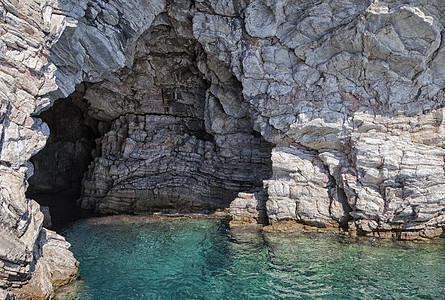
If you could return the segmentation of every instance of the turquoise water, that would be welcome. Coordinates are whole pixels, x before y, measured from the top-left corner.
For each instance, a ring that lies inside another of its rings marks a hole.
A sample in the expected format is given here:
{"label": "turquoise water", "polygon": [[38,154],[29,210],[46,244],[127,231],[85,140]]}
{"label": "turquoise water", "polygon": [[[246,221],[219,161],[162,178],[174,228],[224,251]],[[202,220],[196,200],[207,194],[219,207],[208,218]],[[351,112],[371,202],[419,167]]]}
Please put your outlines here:
{"label": "turquoise water", "polygon": [[445,299],[445,243],[428,244],[400,243],[375,240],[354,240],[320,234],[280,235],[241,230],[229,229],[226,223],[220,220],[180,218],[170,219],[118,217],[79,221],[67,229],[64,234],[72,245],[71,249],[80,263],[79,271],[80,279],[70,286],[62,289],[55,299]]}

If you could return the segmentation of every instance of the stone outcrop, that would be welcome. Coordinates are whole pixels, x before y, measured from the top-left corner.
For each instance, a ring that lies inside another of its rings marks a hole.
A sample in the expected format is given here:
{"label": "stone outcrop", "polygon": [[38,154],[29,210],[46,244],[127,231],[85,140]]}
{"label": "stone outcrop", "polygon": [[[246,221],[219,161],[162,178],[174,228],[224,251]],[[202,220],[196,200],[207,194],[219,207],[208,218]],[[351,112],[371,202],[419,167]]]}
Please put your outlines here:
{"label": "stone outcrop", "polygon": [[[27,286],[47,297],[55,286],[68,280],[75,272],[75,264],[63,239],[42,227],[43,217],[36,202],[25,197],[25,188],[34,168],[29,161],[45,144],[50,133],[47,125],[36,117],[56,101],[68,101],[78,85],[82,118],[92,118],[98,136],[95,154],[87,155],[75,147],[72,140],[60,138],[48,142],[48,150],[66,147],[80,159],[95,158],[84,178],[79,205],[102,213],[143,212],[154,210],[201,210],[228,207],[231,200],[234,219],[257,222],[264,210],[272,228],[282,222],[322,228],[341,228],[354,234],[418,238],[440,236],[445,226],[444,117],[445,80],[444,5],[441,1],[325,0],[321,1],[215,0],[150,1],[140,0],[23,1],[1,0],[0,5],[0,181],[0,287],[23,297],[34,295]],[[55,240],[64,256],[54,261],[40,249],[51,248]],[[266,203],[254,194],[263,188],[268,192]],[[49,182],[63,190],[72,181],[68,175],[63,184]],[[60,267],[68,271],[53,278],[48,274]],[[36,179],[32,188],[43,187],[41,179]],[[36,158],[46,163],[49,157]]]}
{"label": "stone outcrop", "polygon": [[238,190],[249,190],[261,184],[261,179],[269,175],[266,163],[268,159],[268,145],[262,145],[260,138],[245,134],[236,134],[213,141],[200,138],[203,128],[203,123],[196,119],[157,115],[138,115],[129,114],[114,121],[111,129],[102,140],[102,156],[96,159],[91,169],[86,175],[81,203],[83,208],[92,209],[102,213],[114,213],[125,212],[142,213],[156,210],[179,211],[192,211],[228,207]]}
{"label": "stone outcrop", "polygon": [[343,191],[336,185],[335,180],[329,173],[329,171],[318,156],[316,152],[304,150],[300,148],[290,146],[280,147],[275,148],[272,154],[274,176],[269,180],[265,181],[269,197],[266,206],[269,219],[272,223],[282,220],[295,220],[301,223],[318,227],[337,227],[342,225],[344,227],[351,209],[347,203],[347,199]]}
{"label": "stone outcrop", "polygon": [[246,193],[240,192],[237,196],[230,204],[230,208],[229,212],[231,217],[230,226],[232,227],[250,225],[258,226],[263,226],[268,224],[268,219],[266,211],[266,207],[267,195],[264,191],[259,191],[254,193]]}
{"label": "stone outcrop", "polygon": [[43,228],[36,246],[35,253],[36,265],[33,267],[31,279],[23,286],[17,289],[9,289],[15,294],[18,299],[24,298],[39,299],[46,299],[54,296],[54,290],[60,286],[68,283],[73,279],[77,272],[78,263],[71,252],[67,249],[71,246],[64,238],[52,231]]}

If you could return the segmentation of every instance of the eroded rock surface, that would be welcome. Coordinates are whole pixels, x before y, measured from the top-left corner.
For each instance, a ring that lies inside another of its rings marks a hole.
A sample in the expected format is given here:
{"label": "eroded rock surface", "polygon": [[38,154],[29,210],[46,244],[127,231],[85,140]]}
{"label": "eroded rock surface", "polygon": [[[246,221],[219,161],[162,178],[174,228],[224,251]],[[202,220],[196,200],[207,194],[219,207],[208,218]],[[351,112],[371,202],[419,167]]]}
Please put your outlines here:
{"label": "eroded rock surface", "polygon": [[[140,37],[136,44],[132,69],[121,73],[119,83],[106,80],[88,87],[84,96],[88,102],[90,115],[102,121],[111,122],[111,130],[105,133],[100,143],[101,155],[95,160],[85,178],[81,202],[83,208],[93,209],[101,213],[116,213],[123,212],[140,213],[156,210],[202,210],[228,207],[238,191],[248,191],[262,186],[262,180],[270,176],[270,157],[271,145],[254,132],[245,106],[241,102],[241,86],[224,64],[219,67],[223,82],[207,68],[209,63],[202,48],[192,34],[192,15],[185,2],[169,5],[167,11],[157,16],[151,28]],[[104,106],[104,96],[107,100]]]}
{"label": "eroded rock surface", "polygon": [[81,202],[82,208],[93,209],[102,213],[114,213],[125,212],[140,213],[159,210],[177,211],[214,210],[218,208],[228,207],[238,191],[254,189],[262,184],[262,179],[270,175],[268,166],[270,146],[259,138],[252,135],[239,133],[221,137],[217,136],[215,140],[206,140],[203,122],[199,119],[175,117],[164,115],[140,115],[128,114],[113,122],[111,131],[107,132],[102,140],[102,156],[96,159],[85,179],[83,195]]}
{"label": "eroded rock surface", "polygon": [[229,212],[232,219],[230,222],[230,226],[232,227],[250,225],[260,225],[260,226],[268,224],[268,219],[266,211],[266,205],[267,197],[265,192],[260,190],[254,193],[239,193],[235,199],[230,203],[230,208]]}
{"label": "eroded rock surface", "polygon": [[289,146],[284,147],[280,146],[275,148],[272,154],[274,176],[269,180],[265,181],[269,197],[266,205],[268,217],[272,223],[282,220],[295,220],[304,224],[320,227],[337,227],[343,223],[347,222],[348,214],[351,210],[342,191],[338,187],[326,167],[315,152],[301,149],[295,147]]}
{"label": "eroded rock surface", "polygon": [[[48,126],[40,120],[31,116],[49,104],[43,95],[56,88],[53,75],[54,68],[48,62],[49,52],[46,45],[54,39],[47,34],[50,30],[50,25],[44,17],[41,4],[33,1],[2,1],[0,5],[0,29],[2,33],[0,40],[0,58],[2,62],[0,69],[0,213],[0,288],[9,290],[1,293],[7,298],[17,294],[30,298],[31,293],[37,297],[50,297],[58,280],[52,280],[48,267],[55,270],[60,267],[68,277],[62,276],[64,281],[77,271],[76,261],[70,252],[64,258],[66,264],[61,266],[56,261],[42,259],[41,248],[51,248],[49,240],[42,238],[46,230],[42,227],[43,217],[36,202],[25,197],[26,180],[32,175],[33,167],[28,161],[33,154],[43,147],[49,134]],[[27,292],[18,292],[33,279],[37,267],[48,269],[40,274],[42,281]],[[62,237],[54,233],[52,237],[61,241],[59,245],[66,249],[69,245]]]}
{"label": "eroded rock surface", "polygon": [[[0,55],[2,62],[0,69],[0,233],[3,237],[0,249],[0,287],[14,289],[29,283],[34,266],[45,261],[34,251],[45,231],[37,203],[25,198],[25,187],[33,169],[28,159],[44,146],[49,134],[48,126],[35,116],[53,104],[55,100],[69,96],[81,82],[85,82],[84,101],[89,116],[97,121],[100,134],[95,161],[85,176],[80,205],[103,213],[143,212],[155,209],[209,209],[228,206],[239,192],[245,192],[233,204],[234,214],[251,221],[259,214],[253,209],[256,198],[248,196],[264,186],[268,194],[265,208],[269,223],[293,222],[319,227],[342,228],[353,233],[411,238],[440,236],[445,225],[443,106],[445,94],[444,5],[442,1],[352,1],[348,0],[294,1],[241,0],[151,1],[140,0],[24,1],[2,0],[0,6]],[[56,284],[36,279],[47,296]]]}

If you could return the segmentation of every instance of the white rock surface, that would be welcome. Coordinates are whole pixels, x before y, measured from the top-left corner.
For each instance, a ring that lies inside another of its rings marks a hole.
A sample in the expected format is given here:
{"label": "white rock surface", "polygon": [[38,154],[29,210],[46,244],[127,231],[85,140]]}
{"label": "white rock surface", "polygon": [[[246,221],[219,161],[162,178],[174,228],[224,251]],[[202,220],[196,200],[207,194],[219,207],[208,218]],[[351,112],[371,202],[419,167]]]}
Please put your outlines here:
{"label": "white rock surface", "polygon": [[268,218],[266,212],[266,203],[267,199],[266,195],[263,191],[259,191],[254,193],[239,193],[237,197],[230,204],[230,208],[229,212],[232,219],[230,222],[231,227],[239,226],[252,225],[256,226],[261,225],[268,225]]}

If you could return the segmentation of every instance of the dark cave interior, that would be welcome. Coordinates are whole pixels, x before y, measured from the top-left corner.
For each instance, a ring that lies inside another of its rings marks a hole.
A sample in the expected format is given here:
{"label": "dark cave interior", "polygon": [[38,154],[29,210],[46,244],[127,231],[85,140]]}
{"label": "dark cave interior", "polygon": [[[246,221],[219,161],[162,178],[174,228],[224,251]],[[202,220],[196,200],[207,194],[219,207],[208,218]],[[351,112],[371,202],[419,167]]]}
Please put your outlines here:
{"label": "dark cave interior", "polygon": [[38,115],[50,127],[50,136],[45,147],[30,159],[34,167],[34,174],[28,180],[27,197],[36,200],[40,205],[49,207],[53,227],[58,228],[89,213],[80,210],[76,204],[81,195],[82,182],[84,175],[97,153],[95,140],[101,136],[99,128],[103,123],[91,118],[86,112],[87,106],[83,99],[83,85],[79,85],[75,93],[66,98],[57,100],[52,107]]}
{"label": "dark cave interior", "polygon": [[273,146],[254,130],[248,111],[248,104],[243,101],[241,84],[231,73],[227,66],[214,57],[207,57],[196,40],[177,36],[174,26],[162,24],[151,28],[138,40],[133,66],[122,70],[115,74],[119,80],[79,84],[73,94],[66,98],[57,100],[52,107],[38,116],[49,125],[51,133],[45,147],[30,160],[34,165],[34,174],[29,180],[27,197],[32,198],[44,206],[49,206],[54,225],[59,218],[64,221],[78,218],[81,208],[100,214],[131,213],[149,213],[155,211],[211,211],[220,208],[227,208],[239,192],[253,192],[263,188],[263,181],[272,175],[271,153]]}

